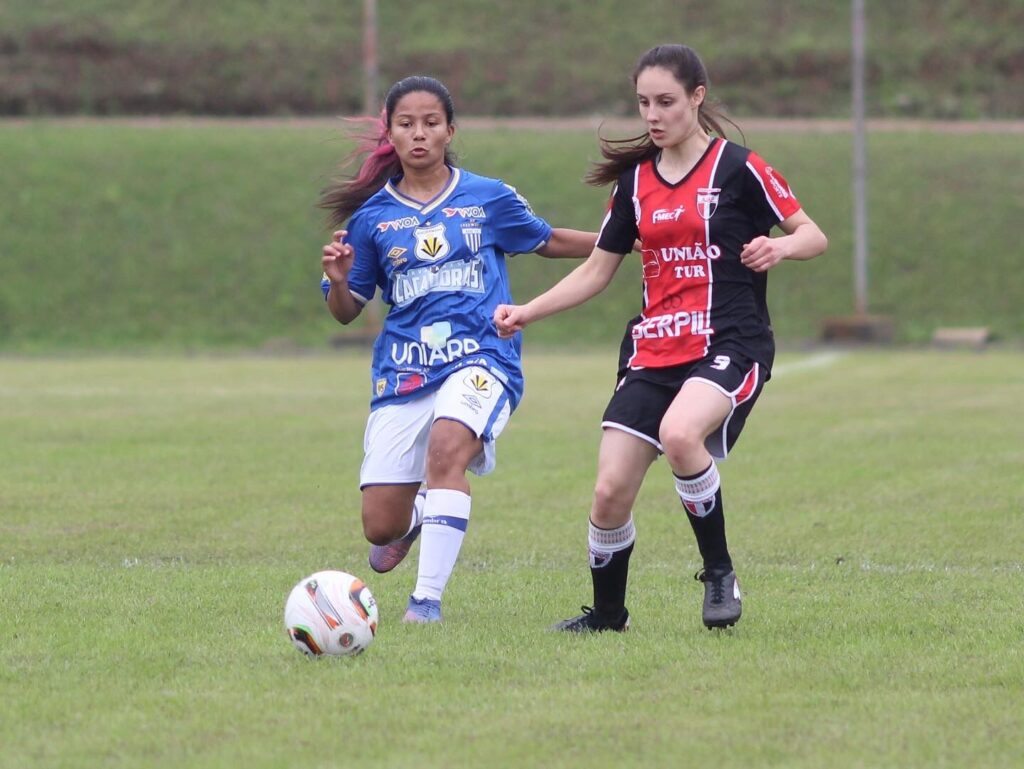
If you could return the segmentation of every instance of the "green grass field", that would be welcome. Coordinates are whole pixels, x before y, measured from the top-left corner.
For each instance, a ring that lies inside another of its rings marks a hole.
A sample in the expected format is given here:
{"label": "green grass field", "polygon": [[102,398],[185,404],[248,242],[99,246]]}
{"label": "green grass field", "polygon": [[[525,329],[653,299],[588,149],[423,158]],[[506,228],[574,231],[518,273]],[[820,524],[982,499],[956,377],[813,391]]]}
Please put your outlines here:
{"label": "green grass field", "polygon": [[[473,522],[446,598],[446,623],[439,627],[407,627],[398,622],[416,575],[411,562],[384,576],[368,574],[358,518],[357,479],[368,384],[366,356],[0,358],[0,767],[584,766],[901,767],[1016,766],[1024,754],[1024,610],[1023,427],[1019,417],[1024,358],[1014,354],[856,351],[784,354],[734,454],[722,467],[732,549],[745,590],[745,616],[735,631],[711,634],[699,624],[698,555],[662,461],[654,466],[635,509],[638,530],[629,601],[634,627],[627,635],[567,639],[544,630],[589,600],[585,523],[594,471],[598,418],[612,383],[612,351],[568,357],[533,351],[527,343],[528,396],[501,440],[497,473],[475,481]],[[308,661],[292,649],[282,630],[283,599],[299,577],[329,566],[365,576],[382,608],[378,639],[360,659]]]}

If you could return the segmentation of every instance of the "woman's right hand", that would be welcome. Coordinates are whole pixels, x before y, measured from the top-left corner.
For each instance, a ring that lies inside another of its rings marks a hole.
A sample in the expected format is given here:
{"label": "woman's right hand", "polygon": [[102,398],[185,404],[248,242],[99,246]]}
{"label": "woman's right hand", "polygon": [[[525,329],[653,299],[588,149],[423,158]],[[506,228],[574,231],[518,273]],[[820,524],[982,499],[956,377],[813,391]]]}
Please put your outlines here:
{"label": "woman's right hand", "polygon": [[524,306],[502,304],[497,307],[494,313],[493,320],[500,338],[508,338],[523,330],[530,320]]}
{"label": "woman's right hand", "polygon": [[343,237],[348,234],[345,229],[334,232],[332,241],[324,246],[322,252],[322,267],[324,273],[332,284],[346,282],[355,254],[353,247],[349,244],[343,242]]}

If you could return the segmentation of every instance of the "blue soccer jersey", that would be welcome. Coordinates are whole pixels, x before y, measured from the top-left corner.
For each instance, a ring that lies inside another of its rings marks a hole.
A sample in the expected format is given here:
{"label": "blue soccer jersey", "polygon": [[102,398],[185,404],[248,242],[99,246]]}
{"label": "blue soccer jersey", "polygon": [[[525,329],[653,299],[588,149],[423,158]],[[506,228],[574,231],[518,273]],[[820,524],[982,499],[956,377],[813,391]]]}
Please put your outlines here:
{"label": "blue soccer jersey", "polygon": [[[450,181],[436,198],[424,203],[402,196],[394,178],[355,212],[348,223],[346,241],[355,248],[355,257],[348,279],[350,291],[363,305],[374,297],[377,287],[389,308],[374,346],[371,373],[371,409],[419,396],[438,387],[452,372],[469,365],[483,365],[503,381],[514,408],[523,394],[519,336],[501,340],[491,319],[497,306],[511,301],[505,254],[534,252],[549,240],[552,227],[533,214],[525,200],[513,188],[501,182],[452,167]],[[321,282],[325,298],[329,291],[327,278]]]}

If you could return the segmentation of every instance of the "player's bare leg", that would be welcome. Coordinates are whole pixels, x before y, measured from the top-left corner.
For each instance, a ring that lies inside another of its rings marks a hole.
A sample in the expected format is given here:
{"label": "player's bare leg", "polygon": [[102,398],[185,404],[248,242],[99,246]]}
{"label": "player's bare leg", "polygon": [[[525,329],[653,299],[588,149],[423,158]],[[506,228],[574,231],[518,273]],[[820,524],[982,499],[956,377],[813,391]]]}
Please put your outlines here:
{"label": "player's bare leg", "polygon": [[651,443],[618,429],[605,428],[599,450],[598,471],[590,517],[588,538],[594,595],[593,608],[584,606],[582,614],[556,624],[552,629],[573,632],[599,632],[607,630],[623,631],[629,627],[629,616],[625,603],[629,559],[632,552],[635,533],[632,516],[632,508],[648,468],[657,456],[657,449]]}
{"label": "player's bare leg", "polygon": [[705,446],[705,438],[722,425],[733,409],[732,400],[713,385],[697,380],[685,382],[661,422],[660,437],[664,452],[676,478],[676,487],[697,540],[704,567],[695,577],[704,584],[705,591],[701,619],[708,628],[733,626],[741,617],[741,595],[727,546],[720,482],[717,466]]}
{"label": "player's bare leg", "polygon": [[364,535],[371,544],[368,560],[370,567],[379,574],[392,570],[404,559],[420,532],[420,523],[422,518],[423,496],[419,484],[389,484],[364,487],[362,513]]}

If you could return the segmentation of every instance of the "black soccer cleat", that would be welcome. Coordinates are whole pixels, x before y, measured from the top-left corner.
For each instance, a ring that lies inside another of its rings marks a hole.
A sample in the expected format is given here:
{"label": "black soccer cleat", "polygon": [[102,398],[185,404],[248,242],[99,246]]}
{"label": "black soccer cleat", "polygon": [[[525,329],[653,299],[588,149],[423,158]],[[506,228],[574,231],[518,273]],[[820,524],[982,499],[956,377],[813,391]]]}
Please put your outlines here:
{"label": "black soccer cleat", "polygon": [[742,610],[740,589],[734,570],[708,570],[704,569],[694,575],[696,580],[704,583],[705,591],[702,610],[702,621],[708,629],[734,626],[740,618]]}
{"label": "black soccer cleat", "polygon": [[629,613],[624,607],[621,614],[616,620],[611,621],[588,606],[582,606],[582,614],[572,618],[564,620],[551,626],[550,630],[577,633],[594,633],[607,631],[624,632],[629,628]]}

